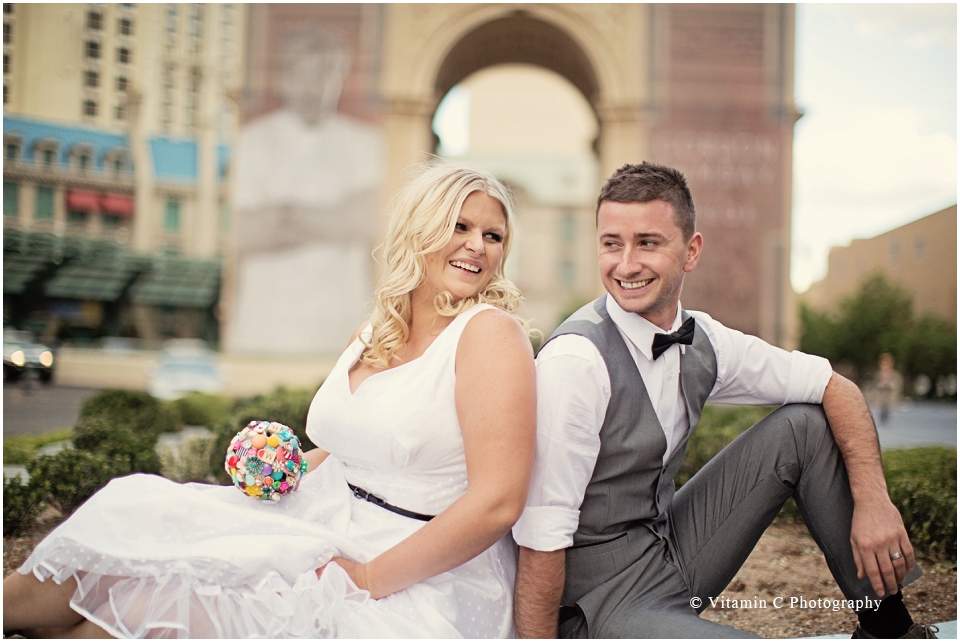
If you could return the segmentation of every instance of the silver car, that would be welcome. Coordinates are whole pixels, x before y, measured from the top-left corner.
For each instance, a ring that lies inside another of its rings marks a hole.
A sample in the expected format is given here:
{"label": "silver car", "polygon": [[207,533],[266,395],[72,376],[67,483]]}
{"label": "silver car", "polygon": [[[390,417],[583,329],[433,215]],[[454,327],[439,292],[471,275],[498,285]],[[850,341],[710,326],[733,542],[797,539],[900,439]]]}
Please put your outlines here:
{"label": "silver car", "polygon": [[159,362],[156,368],[151,374],[148,390],[151,395],[159,399],[169,400],[184,396],[191,392],[198,392],[214,394],[222,392],[224,383],[215,358],[215,353],[208,349],[202,342],[194,340],[170,340],[161,352]]}

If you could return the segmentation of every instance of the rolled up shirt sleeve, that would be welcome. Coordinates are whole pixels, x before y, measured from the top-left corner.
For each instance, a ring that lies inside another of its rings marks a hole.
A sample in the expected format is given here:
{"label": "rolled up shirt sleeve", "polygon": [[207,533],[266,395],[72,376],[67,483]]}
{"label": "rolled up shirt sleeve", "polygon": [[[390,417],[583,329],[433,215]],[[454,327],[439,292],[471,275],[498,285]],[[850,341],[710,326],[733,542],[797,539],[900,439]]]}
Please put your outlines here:
{"label": "rolled up shirt sleeve", "polygon": [[540,551],[559,550],[571,546],[579,523],[579,508],[595,466],[600,446],[599,434],[610,398],[610,382],[606,367],[596,347],[587,339],[574,335],[564,335],[549,342],[537,357],[537,439],[536,456],[526,508],[513,530],[514,539],[519,545]]}
{"label": "rolled up shirt sleeve", "polygon": [[708,400],[715,403],[757,405],[782,405],[792,403],[821,403],[825,389],[833,373],[830,363],[825,358],[796,351],[788,352],[757,338],[726,327],[702,312],[692,313],[706,333],[717,355],[718,378]]}

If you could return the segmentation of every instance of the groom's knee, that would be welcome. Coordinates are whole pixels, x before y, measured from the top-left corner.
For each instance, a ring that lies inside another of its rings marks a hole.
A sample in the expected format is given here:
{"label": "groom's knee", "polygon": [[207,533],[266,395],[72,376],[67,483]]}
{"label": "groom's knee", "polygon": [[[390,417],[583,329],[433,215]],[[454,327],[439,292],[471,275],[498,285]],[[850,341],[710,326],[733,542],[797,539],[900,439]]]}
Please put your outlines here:
{"label": "groom's knee", "polygon": [[770,427],[784,443],[796,448],[798,454],[803,460],[804,454],[811,455],[822,447],[832,448],[834,444],[833,437],[825,414],[821,405],[807,404],[789,404],[778,409],[766,418],[771,423]]}

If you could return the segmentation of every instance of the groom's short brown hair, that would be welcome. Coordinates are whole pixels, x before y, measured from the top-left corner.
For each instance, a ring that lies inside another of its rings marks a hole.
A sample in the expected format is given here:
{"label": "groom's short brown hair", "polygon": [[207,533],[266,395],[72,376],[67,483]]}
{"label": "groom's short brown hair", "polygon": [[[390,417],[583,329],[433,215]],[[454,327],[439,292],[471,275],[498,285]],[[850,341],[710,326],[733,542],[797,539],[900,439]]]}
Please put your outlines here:
{"label": "groom's short brown hair", "polygon": [[640,164],[627,164],[620,168],[605,183],[597,200],[597,213],[603,200],[626,203],[637,202],[643,203],[655,200],[662,200],[672,205],[674,212],[674,220],[687,240],[696,232],[696,214],[692,195],[683,174],[676,169],[644,161]]}

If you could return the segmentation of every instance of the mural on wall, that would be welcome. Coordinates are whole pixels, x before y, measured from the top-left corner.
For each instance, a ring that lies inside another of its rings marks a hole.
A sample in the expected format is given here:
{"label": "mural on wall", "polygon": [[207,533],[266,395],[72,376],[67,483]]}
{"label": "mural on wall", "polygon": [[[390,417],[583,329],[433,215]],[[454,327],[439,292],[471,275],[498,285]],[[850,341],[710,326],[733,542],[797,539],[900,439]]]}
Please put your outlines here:
{"label": "mural on wall", "polygon": [[351,67],[351,54],[336,35],[316,25],[287,34],[280,43],[276,78],[281,107],[248,121],[241,129],[233,168],[232,187],[236,256],[234,301],[225,347],[233,352],[294,354],[298,355],[338,353],[368,312],[366,308],[372,297],[371,253],[377,217],[378,191],[382,177],[383,140],[379,128],[337,111],[341,93]]}

